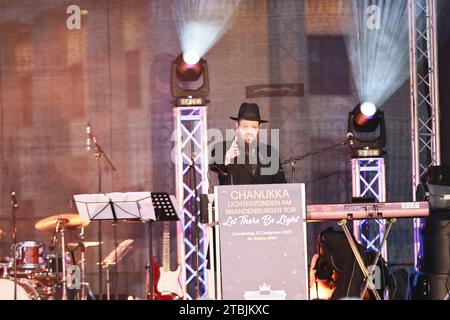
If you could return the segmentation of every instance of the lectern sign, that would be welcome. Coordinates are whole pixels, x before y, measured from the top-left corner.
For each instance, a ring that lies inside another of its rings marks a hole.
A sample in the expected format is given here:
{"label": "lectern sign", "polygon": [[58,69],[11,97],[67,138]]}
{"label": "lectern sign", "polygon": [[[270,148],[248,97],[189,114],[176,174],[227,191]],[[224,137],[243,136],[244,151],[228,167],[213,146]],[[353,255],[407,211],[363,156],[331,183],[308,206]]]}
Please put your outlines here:
{"label": "lectern sign", "polygon": [[304,184],[278,184],[276,185],[244,185],[222,186],[216,187],[216,209],[218,214],[219,228],[220,266],[222,299],[242,299],[255,300],[262,299],[266,300],[277,299],[307,299],[307,274],[306,235],[304,217],[305,210],[304,189]]}

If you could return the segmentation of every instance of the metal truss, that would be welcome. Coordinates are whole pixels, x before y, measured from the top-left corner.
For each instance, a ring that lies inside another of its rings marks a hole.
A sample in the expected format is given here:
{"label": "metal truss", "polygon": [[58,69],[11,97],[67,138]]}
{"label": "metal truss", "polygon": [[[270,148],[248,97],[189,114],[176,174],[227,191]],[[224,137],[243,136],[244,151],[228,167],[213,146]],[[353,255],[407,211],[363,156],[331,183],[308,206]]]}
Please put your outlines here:
{"label": "metal truss", "polygon": [[[412,175],[413,199],[416,200],[415,191],[422,178],[431,166],[439,165],[441,157],[440,151],[439,116],[438,66],[437,57],[437,13],[435,0],[408,0],[409,16],[410,60],[411,123],[412,133]],[[422,255],[421,237],[422,219],[414,219],[414,245],[415,267],[418,268]]]}
{"label": "metal truss", "polygon": [[208,167],[207,140],[207,107],[179,107],[174,109],[176,139],[176,154],[175,152],[177,198],[182,209],[184,220],[182,230],[184,242],[179,252],[184,252],[183,266],[185,283],[185,298],[190,300],[204,298],[207,294],[207,274],[206,270],[207,234],[206,227],[199,222],[199,198],[202,193],[207,193],[208,189],[207,171]]}
{"label": "metal truss", "polygon": [[[352,161],[352,196],[363,198],[374,198],[376,202],[386,202],[385,173],[384,158],[354,158]],[[385,219],[373,219],[371,220],[355,220],[353,226],[354,233],[355,237],[363,246],[367,250],[381,251],[382,256],[387,260],[387,246],[380,248],[385,232]]]}

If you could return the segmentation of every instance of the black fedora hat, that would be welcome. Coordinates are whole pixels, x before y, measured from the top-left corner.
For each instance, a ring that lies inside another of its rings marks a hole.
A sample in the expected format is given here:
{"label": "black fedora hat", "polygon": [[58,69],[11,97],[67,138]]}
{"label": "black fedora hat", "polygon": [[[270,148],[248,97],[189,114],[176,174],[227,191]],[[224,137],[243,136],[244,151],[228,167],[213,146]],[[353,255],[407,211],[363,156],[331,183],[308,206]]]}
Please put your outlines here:
{"label": "black fedora hat", "polygon": [[245,102],[241,104],[238,115],[237,117],[230,117],[230,119],[237,121],[241,120],[242,119],[246,120],[257,121],[261,123],[265,123],[269,121],[261,119],[260,115],[259,106],[255,103],[249,103]]}

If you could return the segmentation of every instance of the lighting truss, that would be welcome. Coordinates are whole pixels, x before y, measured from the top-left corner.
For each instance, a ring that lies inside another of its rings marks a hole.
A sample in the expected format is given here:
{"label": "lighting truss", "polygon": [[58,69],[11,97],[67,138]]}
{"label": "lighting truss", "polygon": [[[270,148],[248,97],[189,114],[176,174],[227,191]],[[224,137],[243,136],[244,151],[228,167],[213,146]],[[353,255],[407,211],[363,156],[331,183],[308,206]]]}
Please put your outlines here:
{"label": "lighting truss", "polygon": [[[378,202],[386,202],[385,173],[384,158],[355,158],[351,160],[352,162],[352,197],[373,198]],[[363,245],[364,249],[377,251],[381,250],[383,256],[387,261],[387,246],[380,248],[385,231],[385,219],[370,219],[368,220],[355,220],[353,224],[355,238]]]}
{"label": "lighting truss", "polygon": [[[440,165],[439,109],[438,67],[437,54],[437,13],[435,0],[408,0],[410,52],[410,74],[412,145],[412,175],[413,199],[416,200],[415,189],[430,166]],[[414,219],[414,244],[415,266],[417,270],[422,256],[421,237],[422,219]]]}
{"label": "lighting truss", "polygon": [[[189,300],[194,299],[201,299],[207,295],[207,274],[206,269],[207,261],[206,256],[208,240],[206,227],[199,222],[199,198],[201,194],[207,193],[208,189],[207,170],[208,166],[207,143],[207,107],[183,107],[173,108],[174,112],[176,136],[176,186],[177,198],[182,209],[184,219],[182,231],[184,241],[181,250],[184,254],[183,265],[185,285],[185,298]],[[197,199],[194,193],[197,189]],[[195,179],[192,177],[195,171]],[[195,240],[198,234],[198,242]]]}

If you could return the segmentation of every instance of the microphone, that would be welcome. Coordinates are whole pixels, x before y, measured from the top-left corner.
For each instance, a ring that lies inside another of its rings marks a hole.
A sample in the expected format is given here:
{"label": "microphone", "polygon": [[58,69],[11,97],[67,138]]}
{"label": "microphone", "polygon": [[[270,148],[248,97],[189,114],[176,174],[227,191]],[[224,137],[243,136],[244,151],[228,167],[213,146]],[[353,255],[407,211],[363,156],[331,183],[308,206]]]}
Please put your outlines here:
{"label": "microphone", "polygon": [[86,150],[89,151],[91,150],[91,132],[92,132],[90,123],[88,121],[86,128]]}
{"label": "microphone", "polygon": [[241,140],[242,142],[242,137],[241,133],[239,129],[237,129],[235,130],[234,139],[234,143],[235,141],[238,145]]}
{"label": "microphone", "polygon": [[14,208],[18,208],[19,207],[17,201],[15,191],[12,191],[11,194],[11,203]]}

